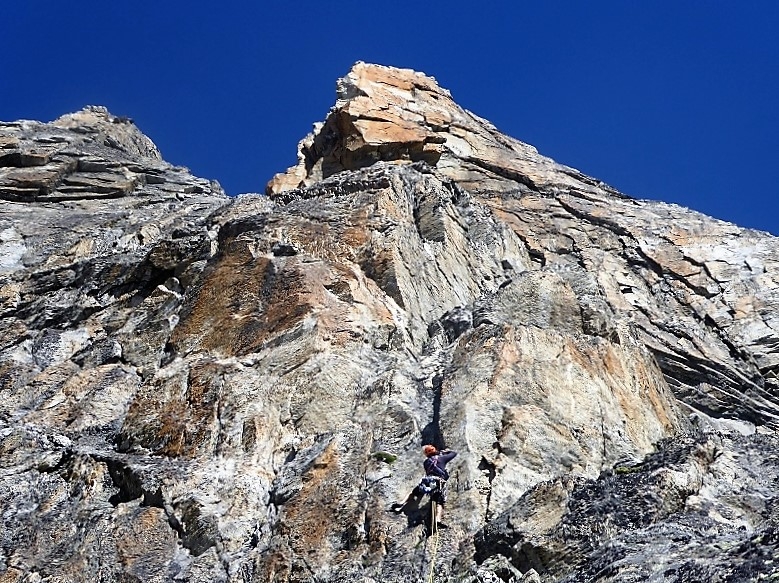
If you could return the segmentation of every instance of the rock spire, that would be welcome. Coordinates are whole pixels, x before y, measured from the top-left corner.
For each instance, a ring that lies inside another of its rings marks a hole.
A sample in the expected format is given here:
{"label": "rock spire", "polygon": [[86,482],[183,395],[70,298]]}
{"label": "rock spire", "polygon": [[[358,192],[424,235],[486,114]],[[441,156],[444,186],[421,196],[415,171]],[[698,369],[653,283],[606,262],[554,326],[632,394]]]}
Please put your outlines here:
{"label": "rock spire", "polygon": [[[316,124],[313,131],[298,144],[298,164],[269,181],[266,191],[269,195],[312,184],[344,170],[355,170],[369,166],[378,161],[409,162],[421,161],[436,167],[444,175],[470,191],[498,193],[515,189],[517,182],[532,187],[561,186],[589,191],[595,181],[575,170],[558,164],[540,155],[533,147],[500,133],[492,124],[459,106],[448,91],[439,87],[434,78],[411,70],[368,64],[359,62],[337,84],[337,101],[324,122]],[[598,182],[599,186],[615,194],[614,190]]]}

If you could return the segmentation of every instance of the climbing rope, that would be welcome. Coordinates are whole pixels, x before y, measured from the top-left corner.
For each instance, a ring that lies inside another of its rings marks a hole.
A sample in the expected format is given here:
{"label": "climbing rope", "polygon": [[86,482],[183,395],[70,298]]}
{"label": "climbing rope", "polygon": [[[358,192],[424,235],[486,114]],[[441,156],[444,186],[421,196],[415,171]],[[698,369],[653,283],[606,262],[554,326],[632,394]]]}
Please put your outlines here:
{"label": "climbing rope", "polygon": [[430,570],[427,583],[434,583],[434,571],[439,537],[438,532],[436,510],[436,501],[431,501],[431,534],[433,538],[433,549],[430,564]]}

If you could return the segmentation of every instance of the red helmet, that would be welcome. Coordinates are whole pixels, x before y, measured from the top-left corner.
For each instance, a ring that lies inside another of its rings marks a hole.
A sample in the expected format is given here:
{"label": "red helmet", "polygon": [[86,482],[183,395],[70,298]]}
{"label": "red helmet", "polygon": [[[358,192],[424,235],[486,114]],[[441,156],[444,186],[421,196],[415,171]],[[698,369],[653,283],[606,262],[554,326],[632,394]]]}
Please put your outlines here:
{"label": "red helmet", "polygon": [[423,446],[423,452],[425,456],[429,457],[438,453],[438,451],[436,447],[428,444]]}

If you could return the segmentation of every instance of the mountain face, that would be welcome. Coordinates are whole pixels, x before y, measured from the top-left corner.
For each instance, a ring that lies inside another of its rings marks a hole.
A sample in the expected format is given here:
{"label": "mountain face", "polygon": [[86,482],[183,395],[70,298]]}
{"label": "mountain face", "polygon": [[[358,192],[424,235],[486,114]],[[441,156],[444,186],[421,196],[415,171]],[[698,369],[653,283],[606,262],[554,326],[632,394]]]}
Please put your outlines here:
{"label": "mountain face", "polygon": [[[0,582],[82,581],[303,582],[468,582],[759,581],[779,574],[779,454],[779,241],[767,234],[740,228],[673,205],[634,199],[537,153],[458,105],[432,78],[412,71],[359,63],[338,84],[337,104],[299,145],[299,164],[269,181],[266,193],[227,198],[218,185],[163,162],[154,144],[129,121],[94,106],[47,124],[25,121],[0,124]],[[442,530],[432,530],[428,497],[394,515],[388,508],[405,497],[423,476],[421,445],[454,449]]]}

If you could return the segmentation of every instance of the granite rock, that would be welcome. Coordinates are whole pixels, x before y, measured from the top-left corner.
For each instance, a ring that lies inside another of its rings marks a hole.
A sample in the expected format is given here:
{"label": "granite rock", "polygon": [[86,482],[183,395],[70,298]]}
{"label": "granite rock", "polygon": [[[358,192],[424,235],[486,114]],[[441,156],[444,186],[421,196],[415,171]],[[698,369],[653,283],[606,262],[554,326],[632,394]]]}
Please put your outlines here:
{"label": "granite rock", "polygon": [[[459,106],[432,78],[412,71],[359,63],[338,84],[338,100],[329,114],[299,145],[299,164],[270,181],[266,193],[226,198],[217,184],[165,163],[156,148],[130,121],[93,107],[48,124],[25,121],[0,124],[0,501],[0,578],[4,581],[382,582],[435,581],[750,581],[775,574],[776,522],[777,324],[777,239],[667,204],[636,200],[540,154]],[[423,442],[454,449],[443,530],[432,533],[429,499],[409,504],[399,516],[387,511],[419,482]]]}

